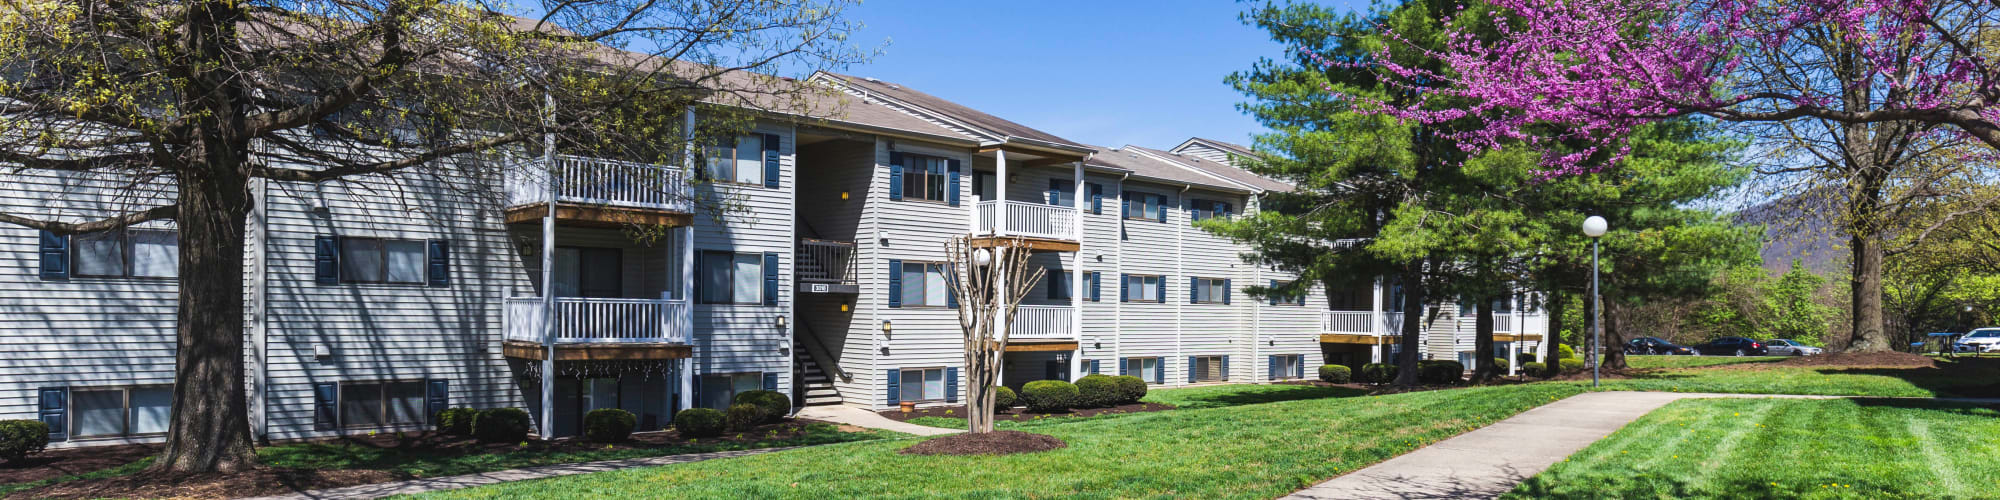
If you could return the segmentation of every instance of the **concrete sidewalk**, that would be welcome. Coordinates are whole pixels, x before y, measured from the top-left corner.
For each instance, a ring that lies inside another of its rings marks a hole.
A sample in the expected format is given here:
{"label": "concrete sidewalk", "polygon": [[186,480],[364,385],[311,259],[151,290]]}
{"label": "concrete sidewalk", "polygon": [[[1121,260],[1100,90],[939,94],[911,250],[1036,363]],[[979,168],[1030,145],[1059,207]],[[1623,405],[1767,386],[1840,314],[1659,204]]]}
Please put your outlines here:
{"label": "concrete sidewalk", "polygon": [[1581,394],[1520,413],[1502,421],[1309,487],[1284,498],[1293,499],[1427,499],[1494,498],[1508,491],[1526,479],[1644,415],[1675,400],[1691,398],[1739,398],[1752,397],[1829,399],[1838,397],[1775,395],[1642,392],[1594,392]]}
{"label": "concrete sidewalk", "polygon": [[795,417],[844,424],[873,429],[886,430],[922,436],[932,436],[961,433],[963,431],[918,425],[890,419],[864,409],[837,405],[831,406],[809,406],[800,409]]}

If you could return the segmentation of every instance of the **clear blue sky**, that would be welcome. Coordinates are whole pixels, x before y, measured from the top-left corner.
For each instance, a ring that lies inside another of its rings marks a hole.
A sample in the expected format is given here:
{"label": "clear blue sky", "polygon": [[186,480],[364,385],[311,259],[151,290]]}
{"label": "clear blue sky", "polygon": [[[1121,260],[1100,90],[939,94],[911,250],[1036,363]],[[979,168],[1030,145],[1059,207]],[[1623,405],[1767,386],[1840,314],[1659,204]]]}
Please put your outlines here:
{"label": "clear blue sky", "polygon": [[[870,0],[849,11],[849,17],[868,25],[851,40],[862,47],[887,46],[869,63],[848,68],[845,72],[897,83],[1076,141],[1111,146],[1130,144],[1167,149],[1194,135],[1245,144],[1262,127],[1234,107],[1244,97],[1223,83],[1225,75],[1248,68],[1259,57],[1280,57],[1287,49],[1260,31],[1237,20],[1245,5],[1225,0],[1100,1],[1096,0],[984,2],[949,0]],[[1363,0],[1331,0],[1327,2],[1365,8]]]}

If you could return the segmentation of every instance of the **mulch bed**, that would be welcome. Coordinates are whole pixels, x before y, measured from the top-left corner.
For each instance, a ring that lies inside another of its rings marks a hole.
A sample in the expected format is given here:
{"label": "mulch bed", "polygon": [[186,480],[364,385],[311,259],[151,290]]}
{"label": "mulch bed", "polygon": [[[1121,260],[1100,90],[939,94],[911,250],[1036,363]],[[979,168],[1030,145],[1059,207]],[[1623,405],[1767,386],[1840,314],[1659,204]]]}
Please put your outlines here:
{"label": "mulch bed", "polygon": [[[147,471],[125,476],[64,482],[16,492],[5,498],[234,498],[285,494],[309,490],[361,485],[411,479],[410,475],[387,470],[361,469],[301,469],[262,466],[244,472],[191,474]],[[612,444],[590,442],[580,439],[562,439],[554,441],[529,441],[525,447],[517,443],[480,443],[473,439],[430,433],[386,433],[373,436],[357,436],[312,442],[398,449],[427,455],[460,456],[526,451],[549,453],[655,448],[693,444],[764,441],[802,436],[807,425],[823,422],[794,420],[761,426],[747,432],[730,432],[715,438],[685,439],[672,430],[633,434],[628,442]],[[0,484],[48,479],[122,466],[157,454],[158,444],[56,450],[25,459],[22,468],[0,463]],[[844,425],[840,430],[854,432],[864,429]]]}
{"label": "mulch bed", "polygon": [[929,439],[903,449],[898,453],[918,455],[1001,455],[1037,452],[1065,448],[1066,442],[1052,436],[1017,431],[998,430],[988,433],[963,433]]}
{"label": "mulch bed", "polygon": [[1817,355],[1797,356],[1770,364],[1789,366],[1839,367],[1894,368],[1936,368],[1936,361],[1928,356],[1901,352],[1877,352],[1875,353],[1829,353]]}
{"label": "mulch bed", "polygon": [[[1066,412],[1050,413],[1042,413],[1032,412],[1024,408],[1012,408],[1005,412],[995,413],[995,421],[1027,421],[1048,418],[1079,417],[1087,417],[1110,414],[1136,413],[1171,410],[1177,408],[1171,405],[1152,403],[1134,403],[1102,408],[1093,408],[1073,409]],[[965,405],[920,408],[906,414],[898,410],[889,410],[878,412],[881,416],[899,421],[907,421],[922,417],[934,417],[965,418],[967,414]]]}

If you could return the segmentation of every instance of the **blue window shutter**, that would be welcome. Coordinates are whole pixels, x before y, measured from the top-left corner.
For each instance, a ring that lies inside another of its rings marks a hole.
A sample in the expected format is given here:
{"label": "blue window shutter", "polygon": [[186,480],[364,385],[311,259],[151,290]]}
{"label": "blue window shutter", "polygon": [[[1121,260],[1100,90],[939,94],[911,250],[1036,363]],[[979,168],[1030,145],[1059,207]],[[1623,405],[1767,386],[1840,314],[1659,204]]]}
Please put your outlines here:
{"label": "blue window shutter", "polygon": [[1278,356],[1274,355],[1267,356],[1267,378],[1271,380],[1275,380],[1279,378],[1279,373]]}
{"label": "blue window shutter", "polygon": [[1120,295],[1120,302],[1129,302],[1131,297],[1128,275],[1121,273],[1119,281]]}
{"label": "blue window shutter", "polygon": [[1154,384],[1164,384],[1164,372],[1165,362],[1164,364],[1165,357],[1160,358],[1156,358],[1156,361],[1154,373]]}
{"label": "blue window shutter", "polygon": [[899,395],[900,391],[899,386],[900,374],[900,370],[894,369],[886,370],[887,381],[885,397],[888,404],[897,404],[900,400]]}
{"label": "blue window shutter", "polygon": [[69,238],[49,231],[40,231],[40,260],[39,275],[42,280],[67,280],[70,276],[70,267]]}
{"label": "blue window shutter", "polygon": [[899,200],[903,199],[903,184],[904,168],[903,166],[904,154],[900,152],[891,152],[889,169],[890,171],[890,178],[889,195],[891,200]]}
{"label": "blue window shutter", "polygon": [[1194,277],[1190,277],[1189,298],[1189,303],[1191,304],[1198,303],[1200,298],[1197,292],[1201,279]]}
{"label": "blue window shutter", "polygon": [[1101,273],[1092,271],[1088,273],[1090,290],[1089,295],[1089,300],[1093,302],[1097,302],[1101,300],[1100,290],[1101,280]]}
{"label": "blue window shutter", "polygon": [[450,286],[450,240],[428,240],[427,251],[428,262],[427,269],[428,286],[442,288]]}
{"label": "blue window shutter", "polygon": [[315,263],[316,283],[323,285],[331,285],[338,284],[339,280],[338,264],[339,244],[338,236],[318,236],[315,241],[316,255]]}
{"label": "blue window shutter", "polygon": [[1163,276],[1154,282],[1154,290],[1157,294],[1157,303],[1166,303],[1165,285],[1167,281],[1165,277]]}
{"label": "blue window shutter", "polygon": [[1156,202],[1156,204],[1159,208],[1157,212],[1157,220],[1160,222],[1165,222],[1169,211],[1165,203],[1166,197],[1165,195],[1154,195]]}
{"label": "blue window shutter", "polygon": [[949,206],[959,206],[961,197],[961,161],[957,159],[948,159],[947,162],[948,182],[947,199]]}
{"label": "blue window shutter", "polygon": [[902,292],[901,261],[896,259],[892,259],[888,261],[889,273],[888,306],[892,308],[900,308],[902,304]]}
{"label": "blue window shutter", "polygon": [[946,369],[945,392],[946,402],[951,403],[958,402],[959,396],[959,367],[948,367]]}
{"label": "blue window shutter", "polygon": [[1297,378],[1303,379],[1304,370],[1303,367],[1303,358],[1304,357],[1300,356],[1299,362],[1295,364],[1293,376]]}
{"label": "blue window shutter", "polygon": [[1197,381],[1195,367],[1197,357],[1191,356],[1186,359],[1188,359],[1188,363],[1186,367],[1187,383],[1193,383]]}
{"label": "blue window shutter", "polygon": [[1045,200],[1048,205],[1060,205],[1060,179],[1050,178],[1048,181],[1049,186],[1045,194]]}
{"label": "blue window shutter", "polygon": [[1222,296],[1222,300],[1223,304],[1228,305],[1231,303],[1232,297],[1232,280],[1227,278],[1223,279]]}
{"label": "blue window shutter", "polygon": [[707,380],[699,375],[695,375],[691,390],[691,398],[693,402],[693,407],[701,407],[702,401],[703,385]]}
{"label": "blue window shutter", "polygon": [[763,305],[778,305],[779,283],[779,255],[774,252],[766,252],[763,256],[763,270],[764,276]]}
{"label": "blue window shutter", "polygon": [[1275,292],[1275,290],[1278,286],[1278,280],[1269,280],[1268,288],[1272,289],[1272,293],[1267,297],[1268,305],[1277,306],[1279,302],[1279,297]]}
{"label": "blue window shutter", "polygon": [[449,379],[428,379],[427,383],[426,400],[426,413],[433,423],[437,422],[437,415],[449,408]]}
{"label": "blue window shutter", "polygon": [[781,173],[780,160],[780,140],[778,135],[772,134],[765,134],[763,139],[764,167],[764,183],[766,188],[778,188]]}
{"label": "blue window shutter", "polygon": [[1190,214],[1190,218],[1191,222],[1197,222],[1202,220],[1202,216],[1201,209],[1204,202],[1200,200],[1189,199],[1184,201],[1186,201]]}
{"label": "blue window shutter", "polygon": [[69,392],[68,387],[44,387],[39,390],[39,419],[49,428],[49,441],[66,441],[68,434],[66,426],[67,404]]}
{"label": "blue window shutter", "polygon": [[1090,213],[1096,215],[1102,213],[1103,197],[1102,185],[1095,183],[1088,183],[1087,188],[1090,199]]}
{"label": "blue window shutter", "polygon": [[690,284],[693,297],[692,303],[704,303],[703,288],[702,283],[706,278],[700,274],[706,269],[703,265],[706,257],[706,252],[696,251],[694,254],[694,262],[693,264],[695,272],[693,283]]}
{"label": "blue window shutter", "polygon": [[1118,358],[1118,372],[1120,376],[1125,376],[1130,375],[1129,370],[1129,366],[1127,362],[1130,358]]}
{"label": "blue window shutter", "polygon": [[762,374],[763,376],[763,389],[769,391],[777,391],[778,389],[779,378],[780,374],[777,372],[766,372]]}
{"label": "blue window shutter", "polygon": [[338,384],[334,382],[314,383],[314,430],[333,430],[338,428]]}
{"label": "blue window shutter", "polygon": [[1229,367],[1230,363],[1230,355],[1224,355],[1221,360],[1222,380],[1226,381],[1230,379],[1230,371]]}
{"label": "blue window shutter", "polygon": [[[947,298],[947,307],[955,309],[959,307],[959,302],[956,296],[955,290],[951,288],[947,285],[946,292]],[[950,266],[945,272],[956,274],[955,266]]]}
{"label": "blue window shutter", "polygon": [[1306,305],[1308,296],[1310,292],[1310,287],[1307,290],[1300,292],[1294,297],[1296,304],[1301,306]]}
{"label": "blue window shutter", "polygon": [[1089,373],[1094,375],[1097,374],[1101,374],[1100,370],[1100,366],[1101,360],[1094,359],[1089,361]]}

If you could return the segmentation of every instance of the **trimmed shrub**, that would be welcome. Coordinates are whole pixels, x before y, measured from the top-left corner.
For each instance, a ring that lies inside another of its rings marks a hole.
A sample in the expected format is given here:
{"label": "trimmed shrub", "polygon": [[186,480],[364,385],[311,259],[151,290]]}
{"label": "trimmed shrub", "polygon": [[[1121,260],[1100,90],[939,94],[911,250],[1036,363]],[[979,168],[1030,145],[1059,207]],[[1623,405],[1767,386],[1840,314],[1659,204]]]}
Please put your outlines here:
{"label": "trimmed shrub", "polygon": [[1574,349],[1569,344],[1559,344],[1559,359],[1579,359]]}
{"label": "trimmed shrub", "polygon": [[1119,405],[1122,397],[1117,383],[1112,376],[1097,374],[1085,375],[1075,383],[1079,393],[1077,407],[1109,407]]}
{"label": "trimmed shrub", "polygon": [[1510,365],[1505,358],[1496,357],[1491,360],[1493,368],[1502,374],[1507,371]]}
{"label": "trimmed shrub", "polygon": [[1119,399],[1119,404],[1127,404],[1138,403],[1148,392],[1148,385],[1141,377],[1129,375],[1114,376],[1114,381],[1118,387]]}
{"label": "trimmed shrub", "polygon": [[683,437],[695,438],[719,436],[725,429],[725,418],[722,412],[708,408],[690,408],[679,412],[674,415],[672,423],[677,432]]}
{"label": "trimmed shrub", "polygon": [[1067,410],[1075,406],[1080,396],[1080,392],[1076,385],[1069,382],[1058,380],[1041,380],[1029,382],[1023,386],[1020,396],[1021,401],[1032,411],[1041,412],[1054,412]]}
{"label": "trimmed shrub", "polygon": [[585,415],[583,423],[585,436],[589,441],[604,443],[622,442],[628,438],[636,426],[637,420],[635,415],[625,410],[612,408],[604,408],[590,411]]}
{"label": "trimmed shrub", "polygon": [[1457,361],[1439,360],[1420,361],[1418,368],[1418,378],[1420,383],[1431,385],[1450,385],[1460,383],[1465,369],[1463,365]]}
{"label": "trimmed shrub", "polygon": [[1566,358],[1559,360],[1561,371],[1565,373],[1576,372],[1580,371],[1584,369],[1584,364],[1583,360],[1575,358]]}
{"label": "trimmed shrub", "polygon": [[769,417],[763,407],[749,403],[743,403],[730,406],[726,412],[726,422],[729,429],[737,431],[747,431],[764,422]]}
{"label": "trimmed shrub", "polygon": [[755,390],[739,393],[734,397],[732,403],[737,404],[754,404],[764,410],[767,422],[775,422],[782,419],[789,414],[791,402],[789,398],[779,392],[766,390]]}
{"label": "trimmed shrub", "polygon": [[472,436],[473,422],[480,411],[469,408],[449,408],[439,412],[437,419],[437,431],[442,434],[456,436]]}
{"label": "trimmed shrub", "polygon": [[1347,383],[1351,381],[1352,373],[1349,367],[1342,365],[1335,365],[1329,364],[1318,367],[1318,376],[1320,380],[1330,383]]}
{"label": "trimmed shrub", "polygon": [[1522,353],[1517,356],[1517,364],[1523,364],[1530,363],[1539,361],[1539,359],[1534,353]]}
{"label": "trimmed shrub", "polygon": [[1527,362],[1523,364],[1523,373],[1527,375],[1539,377],[1547,377],[1553,374],[1548,373],[1546,364],[1538,362]]}
{"label": "trimmed shrub", "polygon": [[994,401],[995,411],[1010,409],[1017,403],[1018,399],[1017,395],[1013,390],[1005,386],[995,386],[993,389],[995,393]]}
{"label": "trimmed shrub", "polygon": [[22,459],[31,454],[42,452],[48,443],[50,429],[44,422],[37,420],[23,420],[0,420],[0,459],[11,463]]}
{"label": "trimmed shrub", "polygon": [[1376,384],[1386,384],[1394,381],[1397,376],[1398,371],[1398,367],[1392,364],[1378,363],[1364,364],[1361,370],[1360,381],[1365,383]]}
{"label": "trimmed shrub", "polygon": [[516,443],[525,440],[531,426],[530,417],[526,411],[516,408],[495,408],[478,412],[472,423],[474,436],[481,442],[492,443]]}

